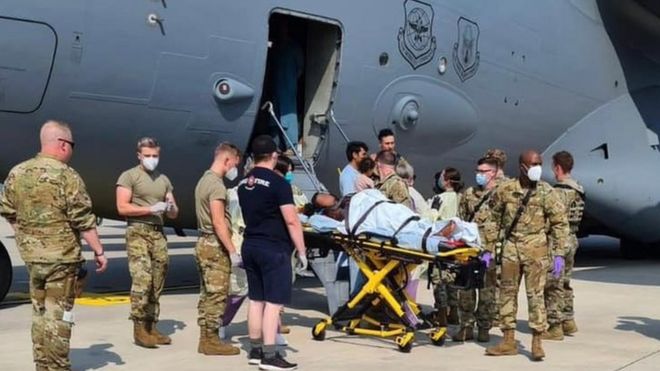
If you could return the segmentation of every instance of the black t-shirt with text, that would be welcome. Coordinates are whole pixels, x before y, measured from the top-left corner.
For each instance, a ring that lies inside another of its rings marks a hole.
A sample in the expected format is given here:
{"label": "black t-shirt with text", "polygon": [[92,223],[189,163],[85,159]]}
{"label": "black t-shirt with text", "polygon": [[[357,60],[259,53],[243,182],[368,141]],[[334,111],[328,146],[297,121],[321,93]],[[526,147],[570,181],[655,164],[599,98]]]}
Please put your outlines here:
{"label": "black t-shirt with text", "polygon": [[244,235],[246,243],[254,242],[288,250],[292,250],[292,242],[279,206],[294,204],[291,186],[280,176],[273,171],[266,168],[256,167],[239,183],[238,190],[239,201],[246,227]]}

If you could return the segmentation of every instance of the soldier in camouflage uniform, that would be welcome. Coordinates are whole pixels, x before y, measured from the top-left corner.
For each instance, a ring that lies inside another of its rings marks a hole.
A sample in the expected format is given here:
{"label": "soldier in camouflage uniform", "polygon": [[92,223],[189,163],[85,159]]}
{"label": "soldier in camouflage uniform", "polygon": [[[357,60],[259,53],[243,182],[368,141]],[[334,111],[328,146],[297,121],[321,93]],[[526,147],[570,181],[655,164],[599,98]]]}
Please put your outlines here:
{"label": "soldier in camouflage uniform", "polygon": [[483,247],[485,251],[482,258],[487,268],[485,276],[484,288],[479,289],[463,290],[459,292],[460,321],[461,329],[451,338],[455,341],[463,341],[472,340],[475,321],[478,326],[478,332],[477,341],[486,343],[490,340],[489,331],[493,324],[497,309],[496,288],[496,266],[493,260],[498,234],[498,224],[492,219],[488,201],[492,195],[497,185],[497,178],[498,162],[492,158],[483,158],[478,161],[476,179],[477,187],[468,188],[462,196],[459,207],[459,217],[465,221],[477,223]]}
{"label": "soldier in camouflage uniform", "polygon": [[200,296],[198,306],[198,324],[200,328],[200,338],[197,352],[207,355],[239,355],[239,349],[219,339],[218,333],[221,318],[224,314],[229,293],[231,267],[240,265],[241,259],[233,243],[230,228],[231,224],[227,209],[227,191],[223,182],[223,178],[233,181],[238,175],[237,166],[240,160],[239,150],[233,145],[228,143],[222,143],[216,148],[214,160],[210,169],[205,172],[197,184],[195,191],[195,202],[199,234],[199,238],[195,248],[195,257],[200,277]]}
{"label": "soldier in camouflage uniform", "polygon": [[576,251],[578,247],[577,233],[584,211],[585,197],[583,187],[570,177],[574,162],[572,155],[564,150],[553,155],[553,171],[556,179],[555,190],[567,210],[570,229],[565,268],[561,276],[557,279],[552,275],[548,274],[545,290],[545,302],[548,314],[549,328],[542,338],[549,340],[562,340],[564,335],[570,335],[578,331],[574,320],[573,303],[574,294],[570,284]]}
{"label": "soldier in camouflage uniform", "polygon": [[390,151],[380,151],[376,158],[376,166],[379,170],[380,181],[376,186],[387,198],[396,203],[402,204],[412,209],[412,203],[406,182],[396,174],[395,168],[396,162],[396,155]]}
{"label": "soldier in camouflage uniform", "polygon": [[170,337],[159,332],[156,326],[160,312],[159,299],[163,289],[169,262],[166,239],[163,230],[163,215],[173,220],[178,214],[178,208],[175,201],[171,181],[164,175],[156,170],[159,161],[160,147],[157,141],[152,138],[146,137],[139,140],[137,146],[137,154],[140,164],[122,173],[117,181],[116,196],[118,214],[127,218],[126,241],[129,269],[132,281],[131,292],[131,311],[130,318],[134,323],[134,340],[136,345],[148,348],[155,348],[159,345],[171,344]]}
{"label": "soldier in camouflage uniform", "polygon": [[76,171],[67,165],[73,153],[74,144],[71,131],[66,123],[50,121],[42,126],[40,135],[41,151],[36,157],[18,165],[11,170],[4,184],[4,192],[0,201],[0,213],[12,226],[21,258],[25,261],[30,281],[30,293],[33,309],[32,329],[33,355],[37,370],[69,370],[71,366],[68,356],[73,323],[74,283],[82,262],[80,236],[86,241],[94,252],[98,273],[106,269],[107,263],[96,229],[96,219],[92,211],[92,204],[84,183]]}
{"label": "soldier in camouflage uniform", "polygon": [[[487,150],[483,157],[492,159],[496,161],[498,165],[497,166],[496,185],[498,185],[505,181],[510,180],[510,179],[504,172],[504,168],[508,159],[506,153],[501,149],[495,148]],[[497,264],[495,269],[496,273],[495,298],[499,298],[499,294],[501,277],[501,265]],[[493,327],[498,327],[500,322],[499,319],[499,303],[495,303],[495,316],[493,320]]]}
{"label": "soldier in camouflage uniform", "polygon": [[[546,312],[543,295],[550,253],[553,257],[553,275],[558,276],[563,270],[564,258],[568,241],[569,227],[565,209],[558,195],[548,183],[540,181],[542,160],[540,155],[534,151],[526,151],[520,157],[520,178],[507,181],[498,186],[489,201],[493,219],[500,222],[500,230],[503,236],[497,248],[496,255],[502,266],[501,287],[499,300],[500,304],[500,326],[504,334],[504,339],[498,344],[486,349],[486,354],[496,356],[517,354],[515,335],[518,291],[522,275],[524,279],[528,301],[529,325],[533,332],[532,347],[532,360],[541,361],[545,356],[542,346],[541,335],[547,328]],[[549,240],[554,250],[549,252]]]}
{"label": "soldier in camouflage uniform", "polygon": [[507,156],[505,152],[500,149],[494,148],[488,150],[483,157],[488,158],[492,158],[498,162],[498,167],[496,179],[500,180],[510,180],[504,173],[504,168],[506,164],[507,160]]}

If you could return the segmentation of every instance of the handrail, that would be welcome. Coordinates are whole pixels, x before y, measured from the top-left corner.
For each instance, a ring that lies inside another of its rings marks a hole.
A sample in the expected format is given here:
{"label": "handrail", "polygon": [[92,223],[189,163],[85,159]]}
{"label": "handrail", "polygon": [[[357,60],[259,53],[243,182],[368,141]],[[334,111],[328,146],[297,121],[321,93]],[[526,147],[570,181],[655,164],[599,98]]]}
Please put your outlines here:
{"label": "handrail", "polygon": [[335,125],[346,142],[347,143],[351,142],[347,135],[339,124],[336,120],[334,116],[334,111],[331,107],[328,111],[329,115],[325,115],[329,117],[329,121],[331,121]]}
{"label": "handrail", "polygon": [[272,102],[266,101],[261,108],[263,110],[267,110],[277,125],[283,136],[294,154],[299,160],[304,171],[312,183],[314,187],[317,192],[323,192],[324,190],[320,183],[315,175],[313,168],[308,168],[309,164],[305,161],[301,153],[297,150],[297,146],[295,146],[289,137],[288,137],[284,128],[281,124],[274,111]]}

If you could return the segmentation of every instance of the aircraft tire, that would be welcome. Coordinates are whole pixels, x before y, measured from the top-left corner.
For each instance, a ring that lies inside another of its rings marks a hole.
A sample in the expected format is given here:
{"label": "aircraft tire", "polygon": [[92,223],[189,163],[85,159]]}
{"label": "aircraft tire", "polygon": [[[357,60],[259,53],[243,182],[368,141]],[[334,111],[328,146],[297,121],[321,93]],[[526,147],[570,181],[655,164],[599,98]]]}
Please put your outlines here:
{"label": "aircraft tire", "polygon": [[633,260],[638,260],[648,256],[649,248],[647,244],[637,241],[629,239],[622,238],[620,241],[620,251],[621,255],[624,259]]}
{"label": "aircraft tire", "polygon": [[3,301],[9,290],[11,286],[13,272],[12,271],[12,264],[8,252],[4,246],[0,241],[0,302]]}

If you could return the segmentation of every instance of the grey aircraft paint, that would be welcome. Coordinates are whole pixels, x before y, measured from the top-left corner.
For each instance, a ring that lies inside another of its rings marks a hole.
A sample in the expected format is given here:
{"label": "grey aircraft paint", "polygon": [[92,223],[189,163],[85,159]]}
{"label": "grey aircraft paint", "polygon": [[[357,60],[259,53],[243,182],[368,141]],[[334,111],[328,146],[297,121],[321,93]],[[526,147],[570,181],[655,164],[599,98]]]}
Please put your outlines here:
{"label": "grey aircraft paint", "polygon": [[[4,178],[13,165],[33,155],[38,149],[38,128],[49,117],[71,122],[77,144],[72,165],[81,172],[92,195],[97,214],[115,218],[114,183],[121,171],[136,164],[135,143],[143,135],[157,136],[163,146],[160,169],[171,177],[183,211],[175,226],[194,229],[193,187],[211,160],[214,144],[225,139],[247,149],[261,107],[268,52],[269,17],[275,12],[315,23],[307,30],[309,36],[317,29],[339,29],[335,74],[328,75],[337,85],[326,94],[332,116],[350,139],[367,141],[374,151],[377,147],[375,132],[389,126],[397,133],[397,147],[416,168],[419,189],[430,192],[432,175],[444,166],[456,166],[471,180],[475,161],[490,147],[504,148],[511,158],[507,170],[515,176],[517,153],[526,148],[543,149],[547,166],[554,151],[567,148],[576,156],[575,176],[586,185],[589,213],[612,233],[647,242],[660,242],[660,230],[653,225],[660,215],[658,185],[658,153],[648,132],[658,134],[657,41],[642,58],[619,31],[623,10],[612,4],[616,1],[559,0],[453,1],[383,0],[337,1],[138,1],[134,0],[88,1],[3,0],[0,4],[0,159],[0,178]],[[337,168],[343,166],[345,141],[332,123],[316,157],[316,174],[332,190],[337,188]],[[660,25],[657,18],[646,19],[638,34],[648,35]],[[217,82],[226,81],[235,95],[223,98]],[[646,7],[651,1],[620,1]],[[652,5],[648,13],[656,17],[657,9]],[[645,69],[634,71],[639,62]],[[306,155],[316,148],[305,148]]]}

